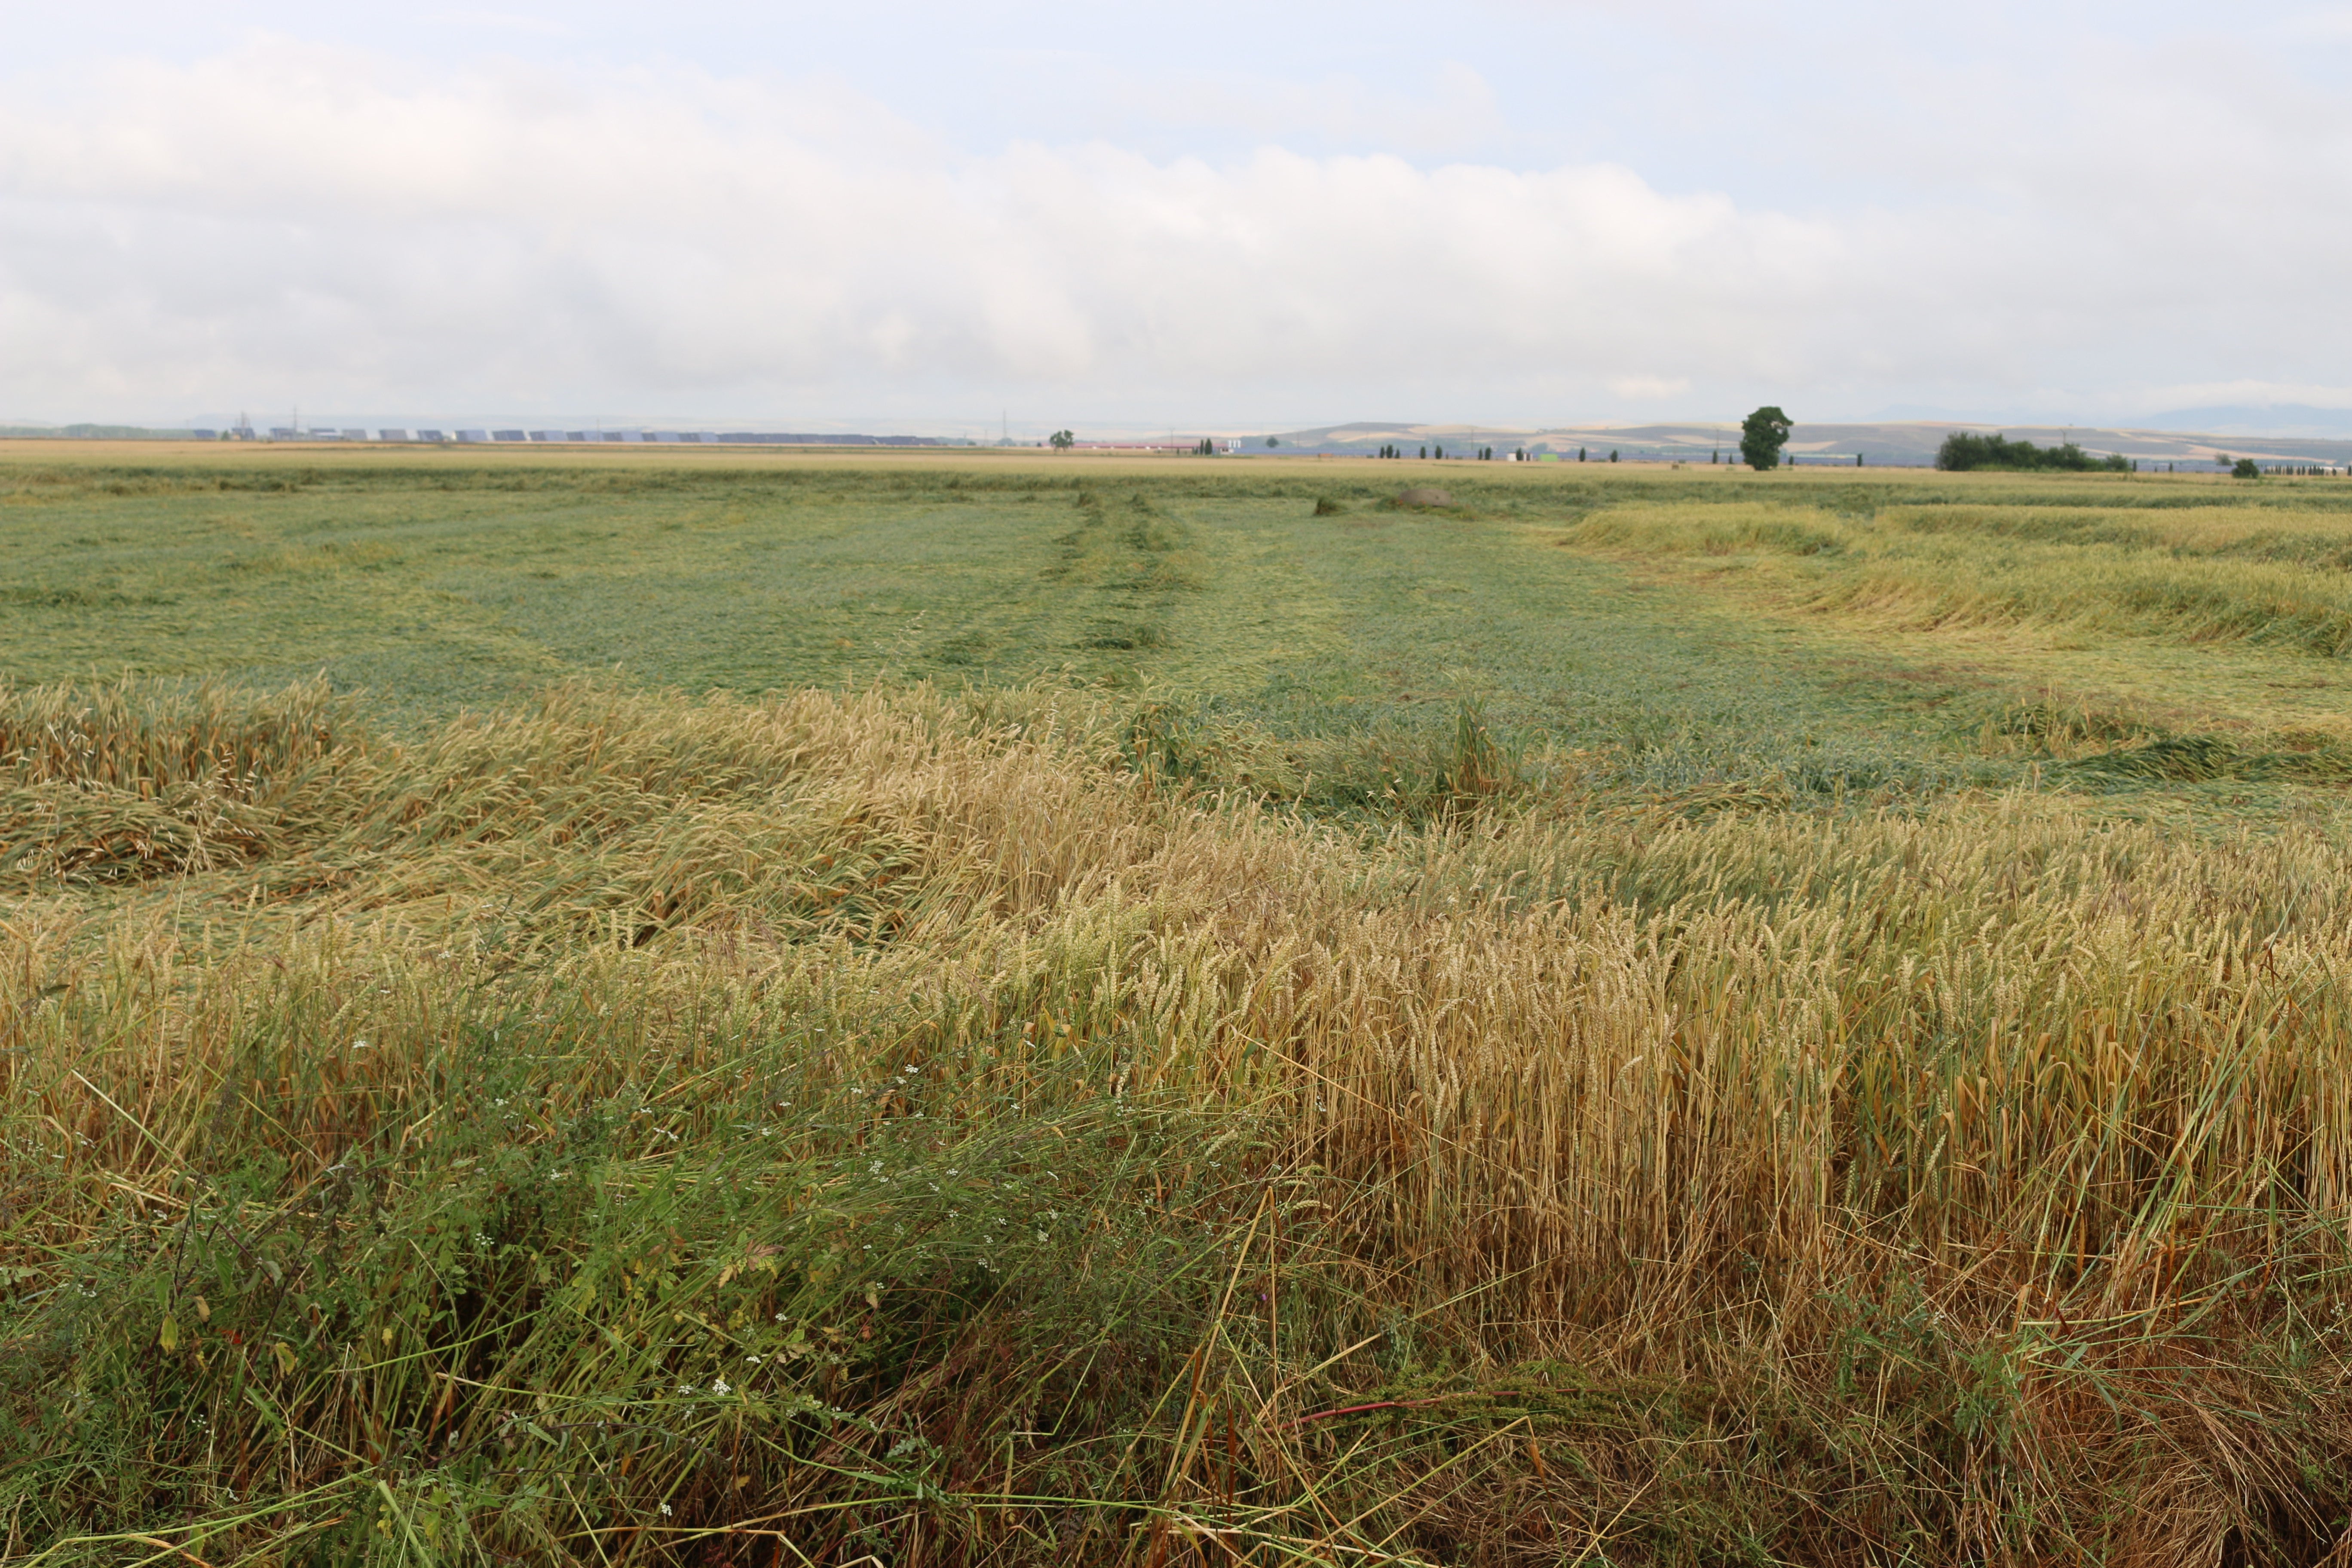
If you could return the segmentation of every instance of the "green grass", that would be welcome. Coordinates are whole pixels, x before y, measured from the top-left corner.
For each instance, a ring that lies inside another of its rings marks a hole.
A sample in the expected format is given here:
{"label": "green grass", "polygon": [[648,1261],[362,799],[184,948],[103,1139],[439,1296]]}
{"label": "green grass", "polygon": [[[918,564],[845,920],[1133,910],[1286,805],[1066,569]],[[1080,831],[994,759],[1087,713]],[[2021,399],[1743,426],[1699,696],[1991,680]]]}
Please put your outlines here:
{"label": "green grass", "polygon": [[[1644,542],[1661,527],[1705,526],[1666,553],[1782,555],[1846,593],[1861,531],[1898,531],[1959,574],[2007,571],[2014,600],[2047,587],[2046,563],[2016,552],[2162,556],[2163,580],[2132,578],[2109,596],[2195,598],[2197,574],[2334,571],[2333,491],[2221,492],[2252,525],[2184,558],[2160,530],[2214,526],[2213,488],[2102,480],[1754,479],[1637,471],[1606,479],[1448,468],[1454,513],[1399,512],[1381,504],[1392,475],[1372,465],[1198,467],[1150,475],[1071,464],[846,467],[236,462],[144,468],[18,467],[0,472],[8,551],[0,570],[0,678],[26,683],[128,672],[220,677],[267,687],[320,673],[394,722],[430,721],[593,671],[648,688],[748,692],[923,679],[951,687],[1015,687],[1044,679],[1136,694],[1272,741],[1418,744],[1473,708],[1517,747],[1588,753],[1580,773],[1653,792],[1777,779],[1802,791],[2013,784],[2025,768],[1973,742],[1982,710],[2063,690],[2071,700],[2104,701],[2096,674],[1986,666],[1983,651],[1852,628],[1654,570]],[[2241,635],[2301,647],[2336,623],[2316,610],[2311,625]]]}

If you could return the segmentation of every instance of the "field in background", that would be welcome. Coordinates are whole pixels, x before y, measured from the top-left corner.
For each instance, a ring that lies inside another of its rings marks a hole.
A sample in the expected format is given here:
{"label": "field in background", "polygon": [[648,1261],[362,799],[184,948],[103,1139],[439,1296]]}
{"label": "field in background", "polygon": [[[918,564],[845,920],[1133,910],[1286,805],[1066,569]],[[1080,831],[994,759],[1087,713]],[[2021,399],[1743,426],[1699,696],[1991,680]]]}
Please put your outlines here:
{"label": "field in background", "polygon": [[[2352,1535],[2346,998],[2352,940],[2342,800],[2352,486],[2326,482],[1518,470],[1499,465],[898,458],[887,461],[204,455],[159,468],[25,461],[0,470],[0,1556],[58,1562],[2320,1563]],[[1434,479],[1459,505],[1400,511],[1395,489]]]}
{"label": "field in background", "polygon": [[[2173,782],[2268,807],[2281,781],[2332,773],[2347,708],[2352,482],[1840,474],[1324,461],[1118,460],[1014,454],[744,460],[730,453],[551,458],[528,453],[196,452],[178,467],[139,468],[26,460],[0,470],[0,510],[11,547],[0,570],[0,676],[24,683],[139,673],[216,676],[266,688],[322,673],[395,726],[511,700],[588,671],[641,689],[761,690],[927,680],[950,689],[1051,682],[1145,698],[1266,758],[1288,746],[1294,771],[1334,766],[1330,749],[1450,732],[1466,710],[1522,748],[1579,753],[1578,774],[1647,791],[1782,784],[1804,792],[2005,784],[2085,749],[2022,709],[2072,713],[2060,729],[2200,748],[2206,763],[2157,767]],[[1435,477],[1463,503],[1446,513],[1401,512],[1384,503],[1404,482]],[[2114,788],[2144,773],[2120,766],[2069,782]]]}

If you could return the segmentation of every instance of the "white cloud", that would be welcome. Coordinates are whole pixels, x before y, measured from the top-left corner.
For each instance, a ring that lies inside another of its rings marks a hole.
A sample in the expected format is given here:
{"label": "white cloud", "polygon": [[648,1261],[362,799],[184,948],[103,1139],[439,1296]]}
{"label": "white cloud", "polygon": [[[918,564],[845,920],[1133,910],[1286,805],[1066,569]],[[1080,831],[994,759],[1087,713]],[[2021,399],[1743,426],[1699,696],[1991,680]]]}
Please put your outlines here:
{"label": "white cloud", "polygon": [[1693,295],[1668,339],[1754,309],[1760,290],[1802,286],[1836,241],[1790,219],[1745,217],[1718,197],[1667,195],[1610,166],[1523,174],[1466,163],[1423,171],[1391,156],[1308,158],[1272,148],[1229,166],[1152,161],[1110,145],[1017,146],[987,159],[950,155],[881,108],[828,86],[639,73],[586,83],[532,72],[413,81],[366,58],[272,42],[190,68],[128,67],[80,110],[0,118],[0,306],[16,363],[55,403],[213,396],[258,379],[310,385],[314,398],[566,405],[625,390],[711,397],[888,381],[1212,388],[1251,380],[1410,379],[1433,363],[1507,377],[1564,368],[1602,375],[1675,352],[1638,300]]}
{"label": "white cloud", "polygon": [[[1108,139],[960,148],[835,79],[512,63],[433,70],[277,39],[183,64],[118,63],[68,101],[13,95],[0,110],[0,352],[12,404],[68,418],[292,401],[352,407],[946,412],[1022,394],[1097,419],[1171,409],[1205,419],[1279,400],[1302,418],[1387,415],[1535,418],[1605,415],[1613,400],[1716,413],[1760,391],[1795,409],[2030,397],[2148,404],[2147,388],[2245,381],[2325,387],[2352,335],[2333,298],[2352,220],[2340,113],[2282,89],[2257,112],[2215,87],[2190,118],[2252,174],[2259,198],[2230,223],[2226,184],[2155,200],[2110,178],[2116,161],[2166,156],[2161,115],[2126,81],[2090,85],[2100,115],[2071,142],[2084,162],[2053,174],[2029,136],[1943,167],[1908,205],[1802,213],[1755,209],[1708,191],[1670,192],[1610,162],[1523,169],[1466,160],[1420,165],[1392,153],[1314,156],[1276,145],[1285,126],[1343,140],[1395,104],[1342,81],[1279,91],[1170,78],[1153,114],[1257,115],[1269,144],[1223,161],[1147,155]],[[1443,66],[1405,137],[1429,146],[1483,144],[1504,133],[1495,93],[1475,69]],[[2266,153],[2301,145],[2310,201],[2290,200]],[[1869,155],[1887,165],[1926,151],[1891,130]]]}

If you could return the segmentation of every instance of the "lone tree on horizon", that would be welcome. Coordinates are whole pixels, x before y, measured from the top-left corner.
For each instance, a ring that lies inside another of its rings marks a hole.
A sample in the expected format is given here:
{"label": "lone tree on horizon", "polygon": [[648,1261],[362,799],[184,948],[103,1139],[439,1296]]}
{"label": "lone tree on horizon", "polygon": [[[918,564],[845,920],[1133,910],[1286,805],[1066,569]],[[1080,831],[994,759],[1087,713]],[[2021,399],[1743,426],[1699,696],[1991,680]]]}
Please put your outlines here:
{"label": "lone tree on horizon", "polygon": [[1778,405],[1766,405],[1756,410],[1743,421],[1740,446],[1742,458],[1754,469],[1763,472],[1780,466],[1781,451],[1792,433],[1792,422]]}
{"label": "lone tree on horizon", "polygon": [[1073,432],[1066,428],[1053,433],[1049,437],[1049,444],[1057,450],[1066,450],[1076,443]]}

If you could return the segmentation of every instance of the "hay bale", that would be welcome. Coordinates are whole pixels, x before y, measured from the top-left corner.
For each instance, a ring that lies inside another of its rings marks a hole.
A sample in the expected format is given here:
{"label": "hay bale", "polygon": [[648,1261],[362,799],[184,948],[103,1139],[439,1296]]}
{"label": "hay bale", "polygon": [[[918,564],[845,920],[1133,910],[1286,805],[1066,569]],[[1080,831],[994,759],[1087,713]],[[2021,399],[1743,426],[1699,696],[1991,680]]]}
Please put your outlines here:
{"label": "hay bale", "polygon": [[1395,504],[1401,507],[1420,508],[1431,507],[1443,508],[1452,507],[1454,503],[1454,499],[1447,490],[1432,487],[1418,486],[1406,489],[1397,496]]}

